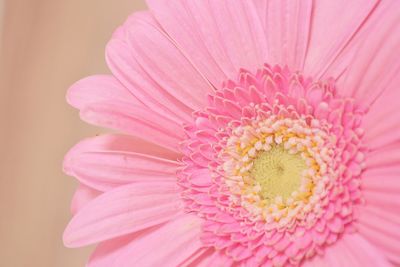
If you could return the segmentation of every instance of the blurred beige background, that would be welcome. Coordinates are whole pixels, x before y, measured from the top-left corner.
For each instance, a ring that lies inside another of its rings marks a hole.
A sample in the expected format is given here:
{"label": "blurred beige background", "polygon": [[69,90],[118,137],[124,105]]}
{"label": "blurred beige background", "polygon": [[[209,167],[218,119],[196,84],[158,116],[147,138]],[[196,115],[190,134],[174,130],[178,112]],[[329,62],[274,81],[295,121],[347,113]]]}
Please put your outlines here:
{"label": "blurred beige background", "polygon": [[61,164],[64,153],[80,139],[104,131],[87,125],[79,120],[78,112],[65,103],[65,93],[69,85],[80,78],[92,74],[108,72],[104,60],[104,48],[114,28],[121,24],[129,13],[146,8],[142,0],[0,0],[0,123],[0,262],[0,266],[23,267],[83,266],[92,248],[72,250],[63,247],[61,238],[63,230],[70,218],[69,203],[76,185],[75,181],[61,173]]}

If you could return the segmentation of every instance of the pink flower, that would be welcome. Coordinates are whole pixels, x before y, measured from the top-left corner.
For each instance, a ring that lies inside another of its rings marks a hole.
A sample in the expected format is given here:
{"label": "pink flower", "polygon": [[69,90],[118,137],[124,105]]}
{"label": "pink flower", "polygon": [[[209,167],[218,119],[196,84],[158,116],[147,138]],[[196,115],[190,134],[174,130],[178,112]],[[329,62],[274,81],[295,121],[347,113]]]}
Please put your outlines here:
{"label": "pink flower", "polygon": [[64,172],[77,178],[80,183],[72,202],[73,217],[64,234],[64,242],[69,248],[99,243],[89,262],[88,267],[155,266],[386,266],[400,264],[400,142],[398,101],[400,97],[400,0],[278,1],[184,1],[148,0],[149,11],[134,14],[115,32],[107,47],[106,58],[112,74],[88,77],[74,84],[68,92],[68,103],[79,109],[82,119],[90,123],[118,130],[129,135],[111,134],[84,140],[66,154]]}

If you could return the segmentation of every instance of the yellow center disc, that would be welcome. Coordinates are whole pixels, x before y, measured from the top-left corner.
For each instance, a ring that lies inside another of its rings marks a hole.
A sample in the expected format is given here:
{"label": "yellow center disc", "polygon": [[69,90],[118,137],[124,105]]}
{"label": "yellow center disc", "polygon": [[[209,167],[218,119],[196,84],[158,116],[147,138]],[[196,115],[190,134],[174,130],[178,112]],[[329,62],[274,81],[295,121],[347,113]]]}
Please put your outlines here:
{"label": "yellow center disc", "polygon": [[269,151],[261,152],[253,162],[253,166],[250,172],[251,177],[261,186],[260,196],[268,203],[274,200],[277,196],[281,196],[283,199],[287,199],[290,195],[300,187],[301,183],[301,177],[303,170],[307,169],[307,166],[305,162],[299,154],[290,154],[280,145],[273,146]]}

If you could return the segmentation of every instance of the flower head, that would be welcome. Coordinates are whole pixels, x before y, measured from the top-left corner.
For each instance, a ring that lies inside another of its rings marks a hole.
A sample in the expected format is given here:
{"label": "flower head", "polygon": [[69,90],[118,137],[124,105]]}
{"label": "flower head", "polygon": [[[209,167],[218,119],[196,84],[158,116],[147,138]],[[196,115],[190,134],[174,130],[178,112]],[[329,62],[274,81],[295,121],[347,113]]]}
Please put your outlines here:
{"label": "flower head", "polygon": [[350,98],[338,95],[332,82],[315,82],[287,69],[266,65],[254,74],[241,70],[238,82],[230,81],[209,97],[209,106],[194,115],[193,123],[185,127],[188,138],[182,143],[183,153],[183,166],[178,175],[180,183],[184,190],[182,196],[186,201],[186,211],[195,213],[205,220],[202,238],[204,244],[222,251],[236,261],[252,266],[264,264],[281,266],[288,263],[297,265],[334,242],[344,233],[348,231],[354,219],[353,211],[360,202],[360,176],[364,166],[364,148],[361,141],[363,131],[360,126],[364,111]]}
{"label": "flower head", "polygon": [[397,122],[398,112],[395,105],[400,83],[400,62],[396,59],[400,46],[400,1],[334,1],[174,1],[147,1],[151,10],[133,15],[114,34],[107,48],[107,61],[113,74],[86,78],[72,86],[68,94],[69,103],[81,110],[81,117],[88,122],[116,129],[147,141],[115,134],[84,140],[66,155],[64,170],[81,181],[73,202],[74,217],[65,232],[64,241],[69,247],[101,242],[87,265],[93,266],[301,266],[388,266],[400,263],[398,247],[399,205],[397,174],[400,167],[397,159],[399,131]]}

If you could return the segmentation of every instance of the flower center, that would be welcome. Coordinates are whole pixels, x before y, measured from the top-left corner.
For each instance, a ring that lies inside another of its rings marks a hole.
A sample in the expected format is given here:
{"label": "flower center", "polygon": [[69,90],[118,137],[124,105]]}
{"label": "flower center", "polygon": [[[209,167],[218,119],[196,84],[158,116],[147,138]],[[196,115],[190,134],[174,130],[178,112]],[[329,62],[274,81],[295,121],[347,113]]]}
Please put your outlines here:
{"label": "flower center", "polygon": [[321,211],[317,204],[324,197],[323,192],[334,180],[336,176],[329,164],[332,159],[332,139],[330,135],[319,127],[320,121],[309,122],[303,117],[295,119],[280,117],[267,112],[265,118],[261,117],[254,119],[248,124],[235,127],[226,142],[226,149],[220,153],[220,158],[224,163],[220,171],[224,174],[224,181],[231,191],[231,199],[234,204],[240,205],[249,211],[256,220],[262,219],[268,222],[277,222],[282,228],[292,221],[303,217],[313,210],[318,215]]}
{"label": "flower center", "polygon": [[267,200],[269,205],[275,198],[281,196],[285,201],[295,191],[301,186],[301,176],[303,171],[308,169],[305,162],[299,154],[291,154],[280,145],[271,147],[271,150],[261,152],[253,162],[253,166],[250,172],[251,177],[262,187],[259,193],[263,199]]}

